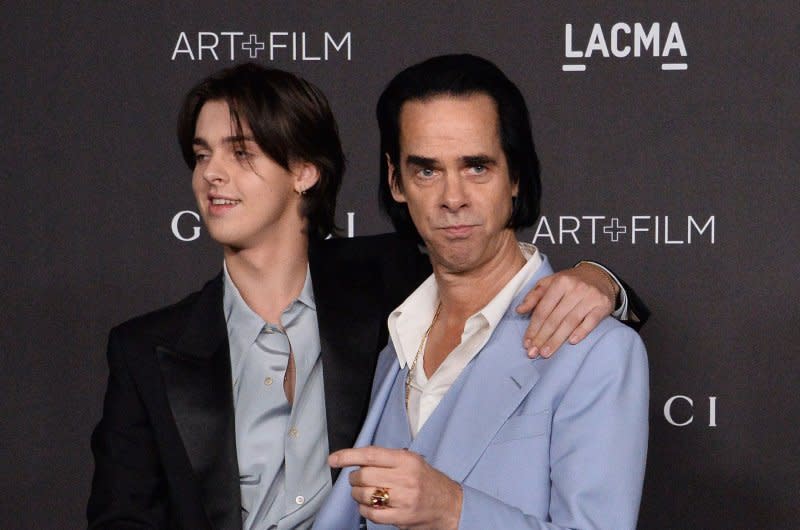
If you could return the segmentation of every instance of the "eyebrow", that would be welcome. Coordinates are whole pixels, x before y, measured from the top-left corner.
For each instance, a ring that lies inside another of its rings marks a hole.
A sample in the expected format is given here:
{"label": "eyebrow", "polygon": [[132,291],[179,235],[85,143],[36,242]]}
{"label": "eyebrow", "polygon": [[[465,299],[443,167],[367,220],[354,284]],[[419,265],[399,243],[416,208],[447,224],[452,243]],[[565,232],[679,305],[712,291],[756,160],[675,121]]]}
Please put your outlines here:
{"label": "eyebrow", "polygon": [[462,157],[462,162],[467,166],[475,166],[480,165],[485,166],[492,165],[496,164],[496,160],[488,155],[476,155],[472,156],[468,156]]}
{"label": "eyebrow", "polygon": [[[255,142],[255,138],[251,136],[241,135],[232,135],[234,136],[229,136],[222,139],[222,143],[229,144],[242,144],[246,142]],[[208,142],[204,139],[200,137],[193,138],[192,145],[201,147],[208,148],[209,146]]]}
{"label": "eyebrow", "polygon": [[[495,165],[496,161],[494,158],[487,155],[479,154],[481,155],[470,155],[461,157],[461,161],[465,166],[488,165]],[[422,167],[431,167],[437,164],[437,160],[433,158],[425,157],[417,155],[408,155],[405,160],[407,165],[414,165]]]}
{"label": "eyebrow", "polygon": [[435,165],[437,161],[433,158],[425,157],[417,155],[408,155],[405,161],[407,165],[414,165],[422,167],[430,167]]}

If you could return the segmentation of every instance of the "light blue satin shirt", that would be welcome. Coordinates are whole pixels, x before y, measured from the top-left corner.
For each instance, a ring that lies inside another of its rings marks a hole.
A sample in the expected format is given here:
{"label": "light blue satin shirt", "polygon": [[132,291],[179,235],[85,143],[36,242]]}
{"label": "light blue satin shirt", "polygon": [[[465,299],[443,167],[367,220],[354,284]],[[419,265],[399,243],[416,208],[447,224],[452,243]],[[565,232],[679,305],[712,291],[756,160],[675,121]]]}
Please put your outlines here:
{"label": "light blue satin shirt", "polygon": [[[280,323],[267,323],[247,305],[231,279],[225,266],[223,304],[228,333],[233,383],[237,453],[240,477],[243,530],[310,528],[322,502],[331,488],[331,474],[327,464],[328,446],[319,333],[311,278],[308,272],[301,294],[283,312]],[[285,395],[283,382],[290,351],[294,356],[296,372],[294,402],[290,406]]]}

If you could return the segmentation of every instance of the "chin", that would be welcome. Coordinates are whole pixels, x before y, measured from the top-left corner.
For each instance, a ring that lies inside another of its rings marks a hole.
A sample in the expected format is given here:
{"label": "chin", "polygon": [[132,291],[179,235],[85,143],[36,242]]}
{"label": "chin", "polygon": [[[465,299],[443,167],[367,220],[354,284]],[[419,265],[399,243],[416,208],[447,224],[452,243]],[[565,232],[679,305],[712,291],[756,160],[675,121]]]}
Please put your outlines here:
{"label": "chin", "polygon": [[241,239],[238,235],[229,230],[222,229],[221,227],[213,227],[213,225],[205,225],[209,236],[212,240],[221,245],[231,247],[237,247]]}
{"label": "chin", "polygon": [[478,261],[478,257],[473,253],[469,252],[470,249],[464,249],[464,251],[455,251],[452,249],[448,249],[438,254],[438,264],[447,271],[454,273],[460,273],[467,272],[474,269]]}

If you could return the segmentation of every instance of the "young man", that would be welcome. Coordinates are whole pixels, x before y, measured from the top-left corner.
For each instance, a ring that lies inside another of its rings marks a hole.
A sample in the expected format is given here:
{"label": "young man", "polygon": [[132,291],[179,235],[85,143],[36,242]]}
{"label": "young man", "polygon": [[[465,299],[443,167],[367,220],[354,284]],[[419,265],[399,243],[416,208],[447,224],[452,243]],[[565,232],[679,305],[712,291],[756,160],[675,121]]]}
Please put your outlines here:
{"label": "young man", "polygon": [[[430,271],[430,263],[413,242],[393,235],[323,241],[334,228],[335,201],[344,165],[336,124],[323,94],[313,85],[286,72],[247,64],[224,70],[200,82],[185,98],[179,121],[179,139],[186,162],[192,170],[192,187],[208,233],[223,247],[223,271],[200,290],[176,304],[126,322],[111,331],[107,353],[110,371],[102,418],[91,439],[96,465],[87,514],[90,528],[174,528],[196,529],[308,528],[335,478],[327,465],[328,452],[351,446],[365,416],[378,352],[387,343],[386,316]],[[565,275],[575,287],[566,291],[555,280],[546,293],[532,296],[556,301],[543,317],[555,331],[563,317],[559,305],[573,306],[587,323],[601,306],[610,311],[613,292],[593,267]],[[600,287],[575,280],[582,273]]]}
{"label": "young man", "polygon": [[359,513],[369,520],[368,527],[542,529],[573,528],[634,529],[636,523],[644,473],[648,427],[648,370],[644,346],[634,331],[606,318],[583,342],[565,347],[553,358],[530,361],[519,346],[527,324],[514,309],[527,290],[553,271],[535,247],[518,245],[514,230],[534,224],[539,214],[540,181],[527,108],[520,91],[493,63],[471,55],[439,56],[404,70],[389,83],[377,107],[387,168],[381,186],[399,225],[412,221],[428,248],[434,273],[389,316],[391,341],[379,358],[371,407],[356,446],[330,455],[333,467],[361,466],[341,474],[315,525],[320,528],[357,528]]}

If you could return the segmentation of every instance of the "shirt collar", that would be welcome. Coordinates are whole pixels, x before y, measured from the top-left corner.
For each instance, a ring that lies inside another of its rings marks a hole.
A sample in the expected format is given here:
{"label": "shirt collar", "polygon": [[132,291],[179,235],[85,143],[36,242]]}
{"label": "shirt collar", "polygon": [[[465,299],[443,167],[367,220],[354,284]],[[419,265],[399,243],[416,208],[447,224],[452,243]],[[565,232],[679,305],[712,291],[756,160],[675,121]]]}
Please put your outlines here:
{"label": "shirt collar", "polygon": [[[232,370],[236,375],[239,363],[245,352],[252,346],[267,323],[247,305],[230,276],[225,262],[223,260],[223,308],[228,334]],[[272,324],[288,326],[297,318],[304,306],[316,311],[315,301],[309,267],[307,266],[305,282],[299,296],[287,307],[282,316],[282,322]]]}
{"label": "shirt collar", "polygon": [[[250,308],[243,299],[238,289],[233,282],[227,269],[227,265],[223,260],[223,283],[224,287],[223,304],[225,314],[226,322],[230,322],[231,316],[248,321],[248,328],[257,321],[261,323],[260,327],[264,327],[265,321]],[[301,291],[296,300],[292,302],[289,306],[290,308],[295,302],[299,302],[316,312],[316,308],[312,281],[310,273],[310,268],[307,264],[306,273],[306,277]]]}
{"label": "shirt collar", "polygon": [[227,269],[227,265],[223,262],[223,306],[228,332],[229,340],[231,340],[230,348],[232,352],[236,351],[241,352],[254,342],[266,324],[264,320],[247,305],[230,276]]}
{"label": "shirt collar", "polygon": [[536,247],[530,243],[518,242],[520,249],[527,262],[483,309],[481,309],[478,313],[486,318],[489,323],[492,332],[507,311],[509,306],[514,298],[519,292],[529,281],[537,271],[542,262],[542,258]]}
{"label": "shirt collar", "polygon": [[438,290],[434,274],[432,274],[396,309],[388,316],[388,326],[391,339],[396,351],[401,367],[408,366],[412,363],[424,335],[434,316],[438,303]]}
{"label": "shirt collar", "polygon": [[[435,276],[431,275],[398,307],[388,316],[388,328],[401,367],[410,366],[436,311],[439,299]],[[474,319],[484,320],[491,332],[496,328],[514,298],[535,274],[542,262],[541,256],[537,248],[529,243],[519,242],[520,249],[527,262],[489,303],[467,320],[465,331]]]}

